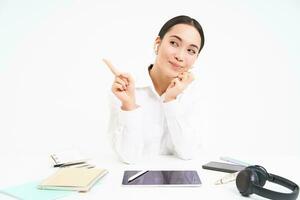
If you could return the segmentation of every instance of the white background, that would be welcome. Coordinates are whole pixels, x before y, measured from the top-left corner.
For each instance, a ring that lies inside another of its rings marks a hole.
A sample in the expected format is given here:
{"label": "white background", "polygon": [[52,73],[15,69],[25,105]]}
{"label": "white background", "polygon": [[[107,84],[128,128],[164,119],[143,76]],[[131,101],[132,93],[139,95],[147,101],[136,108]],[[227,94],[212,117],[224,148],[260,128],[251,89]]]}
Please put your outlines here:
{"label": "white background", "polygon": [[110,150],[106,132],[109,117],[108,96],[113,78],[109,71],[101,61],[103,57],[109,58],[120,70],[134,73],[147,67],[154,59],[153,43],[162,25],[169,19],[177,15],[184,14],[195,18],[202,24],[206,38],[206,43],[194,68],[201,87],[198,91],[202,97],[202,111],[199,117],[199,125],[202,131],[204,150],[222,155],[248,154],[285,155],[300,155],[300,61],[299,56],[300,36],[300,2],[295,0],[228,0],[224,1],[208,0],[128,1],[63,1],[59,0],[47,1],[18,1],[0,0],[0,154],[5,154],[9,151],[21,155],[29,153],[42,152],[46,153],[75,146],[88,153],[104,154]]}

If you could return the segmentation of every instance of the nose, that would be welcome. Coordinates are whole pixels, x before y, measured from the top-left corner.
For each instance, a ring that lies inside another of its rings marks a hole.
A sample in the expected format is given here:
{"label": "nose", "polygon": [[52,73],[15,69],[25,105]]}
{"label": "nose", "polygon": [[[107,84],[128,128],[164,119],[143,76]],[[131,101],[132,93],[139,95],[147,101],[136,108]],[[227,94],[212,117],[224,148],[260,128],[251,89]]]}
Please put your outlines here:
{"label": "nose", "polygon": [[182,62],[184,57],[184,51],[182,50],[178,50],[175,55],[175,59],[179,62]]}

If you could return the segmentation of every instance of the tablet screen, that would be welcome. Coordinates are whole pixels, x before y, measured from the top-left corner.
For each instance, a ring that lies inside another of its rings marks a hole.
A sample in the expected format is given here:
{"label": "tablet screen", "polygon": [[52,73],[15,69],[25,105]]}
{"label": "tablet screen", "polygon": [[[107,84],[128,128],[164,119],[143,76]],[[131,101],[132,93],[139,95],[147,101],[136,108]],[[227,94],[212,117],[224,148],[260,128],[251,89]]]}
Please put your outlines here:
{"label": "tablet screen", "polygon": [[202,183],[198,175],[197,171],[150,171],[152,170],[148,171],[142,175],[131,181],[128,181],[129,178],[137,174],[140,171],[125,171],[124,174],[122,184],[125,185],[163,185],[192,186],[198,186]]}

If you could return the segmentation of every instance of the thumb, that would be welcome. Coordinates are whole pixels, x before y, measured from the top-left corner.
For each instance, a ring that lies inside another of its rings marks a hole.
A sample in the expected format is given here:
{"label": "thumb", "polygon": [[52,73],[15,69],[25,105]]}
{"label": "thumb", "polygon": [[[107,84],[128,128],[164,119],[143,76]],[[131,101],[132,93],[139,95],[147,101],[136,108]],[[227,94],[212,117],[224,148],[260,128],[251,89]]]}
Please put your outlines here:
{"label": "thumb", "polygon": [[180,81],[179,78],[174,78],[171,82],[168,88],[172,88],[176,86],[178,84],[179,84]]}
{"label": "thumb", "polygon": [[131,74],[127,73],[122,73],[121,76],[127,79],[129,83],[134,84],[134,79]]}

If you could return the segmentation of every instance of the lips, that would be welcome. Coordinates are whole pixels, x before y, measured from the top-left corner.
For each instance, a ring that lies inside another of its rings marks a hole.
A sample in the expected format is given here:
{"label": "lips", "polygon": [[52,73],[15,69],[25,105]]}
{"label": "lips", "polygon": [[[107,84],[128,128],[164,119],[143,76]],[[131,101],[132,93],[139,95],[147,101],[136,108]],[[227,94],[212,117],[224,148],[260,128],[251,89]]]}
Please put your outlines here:
{"label": "lips", "polygon": [[174,69],[179,70],[184,67],[182,67],[182,66],[174,62],[170,61],[168,62],[171,64]]}

